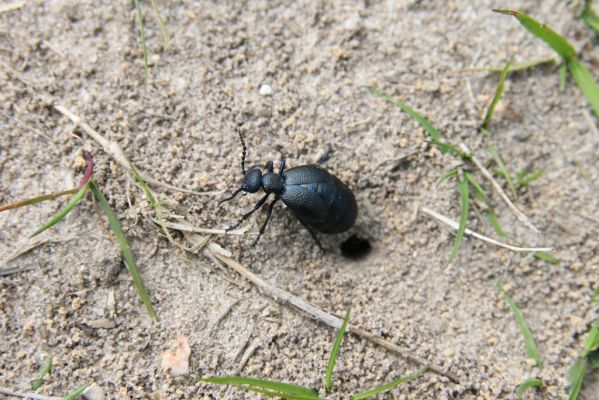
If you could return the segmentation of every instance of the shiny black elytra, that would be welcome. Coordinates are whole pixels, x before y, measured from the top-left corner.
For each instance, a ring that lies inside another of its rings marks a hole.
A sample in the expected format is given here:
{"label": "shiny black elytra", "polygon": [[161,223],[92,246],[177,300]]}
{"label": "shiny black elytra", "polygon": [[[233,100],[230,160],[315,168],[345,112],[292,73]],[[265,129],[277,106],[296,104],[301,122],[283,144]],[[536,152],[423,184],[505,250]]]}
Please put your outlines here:
{"label": "shiny black elytra", "polygon": [[241,131],[238,131],[242,146],[242,156],[241,167],[244,177],[242,186],[229,197],[219,203],[231,200],[242,191],[250,193],[257,193],[261,187],[266,194],[261,198],[252,210],[245,214],[237,224],[227,229],[227,231],[234,229],[264,205],[270,195],[274,193],[274,199],[269,205],[266,218],[253,245],[257,243],[262,235],[271,216],[274,205],[279,199],[294,213],[299,220],[308,230],[321,249],[322,247],[314,231],[331,234],[344,232],[353,226],[356,219],[358,210],[354,195],[347,185],[319,166],[327,160],[329,151],[319,160],[317,165],[304,165],[285,170],[285,160],[281,160],[278,173],[273,173],[273,162],[269,161],[266,167],[268,172],[263,175],[261,170],[257,168],[245,172],[245,160],[247,149]]}

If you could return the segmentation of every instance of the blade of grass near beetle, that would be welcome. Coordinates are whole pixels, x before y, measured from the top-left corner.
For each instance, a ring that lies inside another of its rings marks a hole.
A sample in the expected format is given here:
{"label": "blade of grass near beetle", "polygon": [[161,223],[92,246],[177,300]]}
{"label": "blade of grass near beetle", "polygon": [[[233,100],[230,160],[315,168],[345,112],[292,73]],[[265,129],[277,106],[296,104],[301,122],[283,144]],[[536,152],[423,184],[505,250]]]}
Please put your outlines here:
{"label": "blade of grass near beetle", "polygon": [[63,400],[74,400],[80,397],[85,390],[87,389],[88,385],[85,385],[81,387],[65,396]]}
{"label": "blade of grass near beetle", "polygon": [[352,396],[351,399],[356,400],[367,399],[375,396],[384,391],[389,390],[396,386],[415,380],[422,376],[428,369],[424,367],[414,374],[405,376],[398,379],[394,381],[371,390],[358,394]]}
{"label": "blade of grass near beetle", "polygon": [[599,117],[599,87],[587,68],[579,61],[573,57],[568,63],[569,68],[573,78],[576,82],[591,104],[595,115]]}
{"label": "blade of grass near beetle", "polygon": [[100,205],[107,218],[120,246],[124,261],[132,277],[136,289],[151,318],[156,318],[156,314],[151,303],[149,296],[144,287],[132,254],[127,242],[126,238],[119,221],[106,199],[95,183],[91,179],[88,183],[93,193]]}
{"label": "blade of grass near beetle", "polygon": [[239,376],[225,376],[219,377],[198,378],[199,381],[218,384],[222,384],[234,386],[246,390],[276,397],[282,397],[291,400],[313,400],[319,399],[317,390],[297,385],[279,382]]}
{"label": "blade of grass near beetle", "polygon": [[164,22],[157,8],[155,0],[152,0],[151,3],[156,18],[159,24],[160,29],[162,37],[163,37],[164,45],[165,50],[168,46],[169,42],[169,38],[168,31]]}
{"label": "blade of grass near beetle", "polygon": [[534,257],[539,259],[550,263],[556,265],[560,263],[560,260],[555,257],[551,254],[547,252],[543,252],[539,251],[540,252],[535,252],[533,253]]}
{"label": "blade of grass near beetle", "polygon": [[496,282],[496,286],[502,293],[506,301],[510,307],[518,325],[525,342],[527,350],[529,357],[535,361],[537,368],[542,369],[542,362],[531,332],[527,324],[521,311],[517,306],[511,297],[503,288],[499,282]]}
{"label": "blade of grass near beetle", "polygon": [[516,388],[516,392],[517,396],[521,398],[525,392],[529,389],[533,387],[541,387],[542,385],[542,381],[540,378],[534,377],[535,378],[530,378],[526,380],[522,383]]}
{"label": "blade of grass near beetle", "polygon": [[326,391],[330,391],[332,387],[332,377],[333,371],[336,361],[340,346],[343,340],[344,335],[348,324],[350,314],[350,310],[348,309],[345,316],[343,323],[338,333],[335,341],[332,348],[327,367],[325,381],[325,387]]}
{"label": "blade of grass near beetle", "polygon": [[511,56],[501,73],[499,79],[495,94],[488,108],[484,119],[482,125],[483,128],[488,128],[489,125],[492,119],[493,114],[496,107],[503,94],[505,84],[505,80],[509,71],[510,66],[513,60],[514,56]]}
{"label": "blade of grass near beetle", "polygon": [[75,188],[68,190],[62,191],[40,196],[33,198],[21,201],[11,203],[0,206],[0,212],[12,209],[30,205],[49,200],[55,199],[59,197],[77,193],[81,188]]}
{"label": "blade of grass near beetle", "polygon": [[52,360],[53,362],[52,356],[49,356],[46,360],[42,366],[38,375],[38,378],[34,380],[31,382],[31,386],[32,390],[36,390],[43,385],[45,376],[50,373],[52,366]]}
{"label": "blade of grass near beetle", "polygon": [[598,34],[599,34],[599,17],[591,7],[592,1],[585,1],[585,5],[580,17],[584,22]]}
{"label": "blade of grass near beetle", "polygon": [[506,168],[502,160],[494,146],[489,145],[489,150],[503,177],[504,177],[513,196],[517,197],[516,190],[511,177]]}
{"label": "blade of grass near beetle", "polygon": [[431,143],[437,146],[438,149],[443,153],[450,153],[462,159],[469,159],[468,155],[461,151],[456,147],[446,142],[446,140],[440,132],[440,131],[433,126],[430,121],[403,102],[391,96],[385,92],[373,87],[369,87],[368,90],[373,94],[381,98],[390,104],[397,106],[418,122],[425,130],[431,138]]}
{"label": "blade of grass near beetle", "polygon": [[450,264],[454,259],[457,254],[462,242],[466,228],[466,223],[468,214],[469,202],[469,196],[468,181],[464,178],[459,180],[457,184],[458,191],[460,195],[461,201],[461,212],[458,230],[457,230],[456,234],[453,248],[448,260],[446,263],[446,266]]}
{"label": "blade of grass near beetle", "polygon": [[141,5],[140,0],[134,0],[135,5],[137,13],[137,16],[139,20],[139,26],[140,36],[142,47],[143,52],[144,68],[144,79],[145,85],[147,88],[149,75],[148,55],[148,51],[146,42],[145,37],[145,32],[143,14],[141,9]]}
{"label": "blade of grass near beetle", "polygon": [[539,22],[525,14],[515,10],[494,9],[496,10],[492,10],[499,13],[513,16],[530,32],[548,44],[562,57],[567,60],[574,58],[576,54],[574,47],[565,39],[546,25]]}
{"label": "blade of grass near beetle", "polygon": [[53,226],[64,218],[75,206],[84,196],[87,191],[90,187],[88,183],[81,187],[81,188],[62,210],[53,217],[33,234],[30,237],[36,236],[44,231],[49,228]]}
{"label": "blade of grass near beetle", "polygon": [[586,358],[577,357],[574,362],[570,367],[568,371],[568,386],[566,391],[569,395],[568,400],[576,400],[581,390],[583,381],[587,371],[588,366],[588,362]]}

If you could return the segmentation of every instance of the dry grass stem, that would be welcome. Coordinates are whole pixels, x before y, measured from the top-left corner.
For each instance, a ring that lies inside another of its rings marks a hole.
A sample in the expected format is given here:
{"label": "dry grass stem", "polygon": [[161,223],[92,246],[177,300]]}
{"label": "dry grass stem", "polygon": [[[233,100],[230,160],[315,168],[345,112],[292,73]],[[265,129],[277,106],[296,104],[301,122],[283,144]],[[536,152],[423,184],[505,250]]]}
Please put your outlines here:
{"label": "dry grass stem", "polygon": [[[72,121],[75,125],[79,127],[89,136],[101,145],[106,153],[112,156],[115,161],[132,174],[134,174],[130,166],[131,164],[120,147],[116,142],[107,139],[90,126],[81,118],[60,104],[54,104],[53,107],[62,114]],[[197,195],[216,195],[224,193],[224,191],[219,191],[199,192],[187,189],[180,188],[154,179],[146,175],[140,171],[138,171],[143,180],[148,183],[155,186],[174,191]]]}
{"label": "dry grass stem", "polygon": [[497,181],[493,177],[489,170],[483,166],[480,161],[470,150],[464,143],[460,143],[460,149],[467,154],[471,155],[471,160],[475,166],[479,169],[482,175],[488,180],[489,180],[493,188],[500,196],[506,204],[510,209],[523,224],[532,230],[536,233],[540,233],[538,229],[534,225],[530,219],[521,211],[515,206],[505,193]]}
{"label": "dry grass stem", "polygon": [[[510,245],[488,237],[466,228],[465,233],[467,235],[495,245],[501,247],[517,252],[535,252],[539,251],[546,252],[551,252],[555,251],[555,247],[522,247]],[[459,223],[448,218],[432,210],[422,206],[421,211],[426,214],[451,227],[456,230],[458,229]]]}
{"label": "dry grass stem", "polygon": [[[270,284],[260,277],[251,272],[237,261],[229,257],[223,256],[217,253],[212,253],[214,257],[227,266],[231,268],[250,281],[266,294],[286,304],[293,306],[309,315],[319,321],[335,329],[339,329],[342,326],[343,320],[324,311],[318,308],[298,297],[290,293]],[[419,365],[426,366],[432,371],[447,378],[456,383],[460,383],[458,376],[451,372],[447,372],[441,367],[431,363],[412,354],[406,350],[367,331],[356,326],[348,325],[347,331],[379,345],[384,348],[399,355],[412,362]]]}

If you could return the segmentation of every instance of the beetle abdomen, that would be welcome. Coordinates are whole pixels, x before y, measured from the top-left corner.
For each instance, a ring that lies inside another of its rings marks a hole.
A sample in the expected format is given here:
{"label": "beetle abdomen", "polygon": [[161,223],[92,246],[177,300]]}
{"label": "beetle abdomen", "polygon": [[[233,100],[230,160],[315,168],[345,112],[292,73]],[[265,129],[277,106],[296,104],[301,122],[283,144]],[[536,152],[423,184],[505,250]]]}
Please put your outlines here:
{"label": "beetle abdomen", "polygon": [[289,169],[284,173],[285,179],[285,192],[280,195],[281,199],[296,215],[301,221],[318,231],[325,233],[340,233],[350,228],[354,224],[357,214],[357,206],[353,193],[346,185],[323,169],[317,166],[307,165]]}

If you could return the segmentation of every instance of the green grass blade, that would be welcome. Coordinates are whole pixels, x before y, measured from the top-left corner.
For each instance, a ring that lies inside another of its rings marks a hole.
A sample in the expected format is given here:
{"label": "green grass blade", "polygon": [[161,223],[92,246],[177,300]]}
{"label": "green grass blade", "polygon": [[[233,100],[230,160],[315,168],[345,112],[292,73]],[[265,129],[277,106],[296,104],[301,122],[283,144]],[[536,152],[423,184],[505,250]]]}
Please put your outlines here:
{"label": "green grass blade", "polygon": [[409,115],[419,123],[428,133],[434,141],[443,141],[445,140],[442,134],[423,116],[401,101],[391,96],[385,92],[373,87],[369,87],[369,92],[383,99],[390,104],[394,105],[398,107]]}
{"label": "green grass blade", "polygon": [[326,391],[330,391],[332,387],[332,377],[333,371],[336,361],[340,346],[343,340],[344,335],[348,324],[350,313],[350,309],[348,309],[345,316],[343,323],[338,333],[332,348],[327,367],[325,381],[325,387]]}
{"label": "green grass blade", "polygon": [[156,314],[151,303],[149,296],[145,289],[140,275],[134,260],[133,255],[128,245],[126,238],[119,221],[103,194],[94,182],[90,180],[88,183],[94,195],[107,218],[120,246],[124,261],[132,277],[136,289],[151,318],[156,318]]}
{"label": "green grass blade", "polygon": [[143,52],[144,66],[144,74],[145,78],[144,79],[145,85],[147,88],[149,77],[148,52],[147,46],[145,38],[145,33],[143,13],[142,13],[140,0],[134,0],[138,18],[139,22],[139,26],[140,36]]}
{"label": "green grass blade", "polygon": [[541,23],[521,12],[513,10],[492,10],[499,13],[513,16],[531,33],[548,44],[562,57],[567,60],[574,58],[576,53],[575,48],[565,39],[546,25]]}
{"label": "green grass blade", "polygon": [[527,175],[525,170],[519,172],[516,178],[516,181],[515,186],[518,188],[522,188],[527,186],[538,179],[543,175],[545,169],[541,169],[537,171]]}
{"label": "green grass blade", "polygon": [[542,369],[542,362],[531,332],[527,324],[521,311],[517,306],[511,297],[503,288],[499,282],[496,283],[497,288],[501,291],[506,301],[510,307],[518,325],[525,342],[527,350],[529,357],[535,360],[537,368]]}
{"label": "green grass blade", "polygon": [[566,63],[564,61],[560,66],[559,70],[560,80],[560,89],[561,91],[565,90],[566,85],[567,81],[567,71],[568,67]]}
{"label": "green grass blade", "polygon": [[373,94],[381,98],[390,104],[397,106],[420,124],[431,137],[431,143],[437,146],[442,153],[448,153],[458,157],[464,160],[467,160],[471,157],[454,146],[448,143],[438,129],[435,128],[430,121],[403,102],[378,89],[373,87],[369,87],[368,90]]}
{"label": "green grass blade", "polygon": [[493,114],[496,107],[503,94],[504,89],[505,85],[505,80],[509,72],[509,69],[514,57],[513,55],[508,61],[501,73],[499,79],[495,94],[488,108],[484,119],[482,125],[483,128],[488,128],[489,125],[492,119]]}
{"label": "green grass blade", "polygon": [[570,367],[568,371],[568,383],[567,392],[569,395],[568,400],[576,400],[581,390],[583,381],[587,371],[588,367],[587,359],[585,358],[577,357],[573,363]]}
{"label": "green grass blade", "polygon": [[494,211],[490,210],[489,210],[485,212],[485,216],[487,219],[489,223],[494,229],[498,236],[502,237],[506,237],[506,234],[501,225],[499,222],[498,218]]}
{"label": "green grass blade", "polygon": [[13,209],[34,204],[49,200],[55,199],[59,197],[77,193],[81,188],[75,188],[68,190],[62,191],[40,196],[25,200],[15,202],[7,204],[0,206],[0,212],[7,210]]}
{"label": "green grass blade", "polygon": [[476,200],[477,199],[485,203],[489,203],[485,192],[473,175],[467,171],[464,171],[464,176],[468,182],[472,185],[475,190],[474,192]]}
{"label": "green grass blade", "polygon": [[550,253],[546,252],[538,251],[539,252],[534,252],[533,255],[534,257],[539,259],[550,263],[551,264],[556,265],[560,263],[560,260],[556,258]]}
{"label": "green grass blade", "polygon": [[30,237],[36,236],[54,225],[62,220],[75,206],[84,196],[87,191],[90,187],[89,184],[85,184],[75,195],[67,204],[62,210],[53,217],[33,234]]}
{"label": "green grass blade", "polygon": [[65,400],[74,400],[80,397],[85,390],[87,389],[88,385],[85,385],[70,393],[62,399]]}
{"label": "green grass blade", "polygon": [[502,160],[494,146],[490,145],[489,148],[489,152],[491,153],[492,157],[497,165],[499,170],[506,181],[508,186],[514,197],[518,197],[516,191],[513,181],[504,164]]}
{"label": "green grass blade", "polygon": [[462,242],[465,232],[468,213],[469,203],[469,194],[468,183],[466,179],[460,179],[457,184],[457,188],[460,195],[461,201],[461,213],[460,217],[459,226],[456,234],[453,248],[448,260],[446,263],[446,266],[450,264],[454,259],[457,254]]}
{"label": "green grass blade", "polygon": [[169,241],[173,242],[174,240],[170,233],[165,221],[162,215],[162,208],[160,203],[156,199],[149,186],[145,181],[137,169],[133,164],[130,164],[130,168],[133,173],[134,177],[136,181],[141,187],[149,201],[153,207],[155,211],[158,222]]}
{"label": "green grass blade", "polygon": [[587,68],[582,63],[573,57],[568,63],[569,68],[573,78],[590,103],[595,115],[599,117],[599,87]]}
{"label": "green grass blade", "polygon": [[[535,60],[528,60],[517,63],[512,63],[509,69],[509,72],[516,72],[535,67],[547,64],[553,64],[557,62],[558,58],[556,57],[552,57],[548,58]],[[500,73],[504,70],[505,66],[495,66],[491,67],[476,68],[470,69],[467,71],[474,71],[491,72]]]}
{"label": "green grass blade", "polygon": [[415,380],[419,378],[426,372],[428,368],[424,367],[414,374],[405,376],[398,379],[387,384],[378,387],[368,391],[354,395],[350,398],[353,400],[367,399],[375,396],[382,392],[389,390],[399,385]]}
{"label": "green grass blade", "polygon": [[49,374],[51,370],[53,361],[52,356],[49,356],[45,361],[41,368],[37,379],[33,380],[31,383],[31,389],[35,391],[36,390],[43,385],[45,376]]}
{"label": "green grass blade", "polygon": [[164,45],[165,50],[168,46],[169,42],[169,36],[168,31],[164,22],[157,8],[155,0],[152,0],[151,3],[155,16],[159,24],[160,29],[164,44]]}
{"label": "green grass blade", "polygon": [[595,30],[596,34],[599,34],[599,17],[591,7],[591,1],[586,1],[582,12],[580,17],[586,25]]}
{"label": "green grass blade", "polygon": [[459,167],[456,167],[451,169],[445,174],[436,182],[435,187],[436,188],[441,185],[444,181],[452,177],[457,175],[460,169]]}
{"label": "green grass blade", "polygon": [[270,396],[281,397],[292,400],[319,399],[318,393],[315,389],[307,388],[302,386],[274,381],[238,376],[224,376],[222,377],[216,377],[198,378],[199,381],[218,384],[222,384],[234,386],[246,390],[266,394]]}
{"label": "green grass blade", "polygon": [[516,393],[519,398],[521,398],[526,391],[531,388],[536,387],[542,387],[543,383],[541,379],[542,378],[535,377],[533,378],[529,378],[519,385],[516,389]]}
{"label": "green grass blade", "polygon": [[599,318],[592,323],[587,339],[585,343],[585,348],[582,354],[583,358],[587,356],[591,353],[599,350]]}

